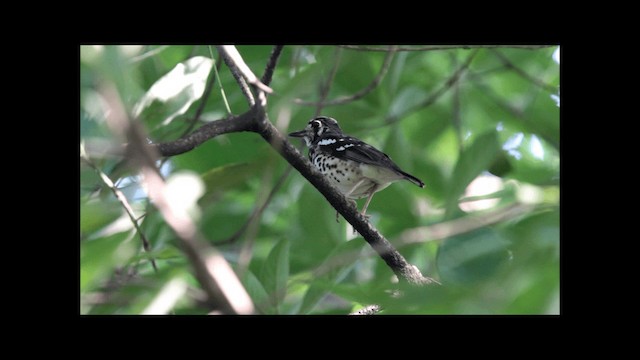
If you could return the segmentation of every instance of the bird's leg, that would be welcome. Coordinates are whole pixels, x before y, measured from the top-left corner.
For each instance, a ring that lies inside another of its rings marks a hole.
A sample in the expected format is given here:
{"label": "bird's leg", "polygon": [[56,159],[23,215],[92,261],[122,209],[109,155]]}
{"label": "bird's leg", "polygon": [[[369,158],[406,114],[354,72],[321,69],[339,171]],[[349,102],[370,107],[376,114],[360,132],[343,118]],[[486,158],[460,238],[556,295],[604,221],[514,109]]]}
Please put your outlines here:
{"label": "bird's leg", "polygon": [[[378,188],[378,185],[374,185],[370,190],[369,196],[368,197],[362,210],[361,214],[368,220],[370,216],[367,216],[366,213],[367,208],[373,196]],[[354,234],[356,234],[356,230],[354,228]]]}
{"label": "bird's leg", "polygon": [[367,208],[372,198],[376,191],[377,187],[378,186],[374,186],[371,190],[369,195],[366,201],[362,211],[361,214],[366,217],[365,213],[366,213]]}
{"label": "bird's leg", "polygon": [[[345,194],[345,197],[349,198],[350,195],[367,179],[363,179],[359,181],[353,186],[349,192]],[[339,213],[340,212],[336,211],[336,222],[339,222]],[[357,210],[357,204],[354,199],[353,202]]]}

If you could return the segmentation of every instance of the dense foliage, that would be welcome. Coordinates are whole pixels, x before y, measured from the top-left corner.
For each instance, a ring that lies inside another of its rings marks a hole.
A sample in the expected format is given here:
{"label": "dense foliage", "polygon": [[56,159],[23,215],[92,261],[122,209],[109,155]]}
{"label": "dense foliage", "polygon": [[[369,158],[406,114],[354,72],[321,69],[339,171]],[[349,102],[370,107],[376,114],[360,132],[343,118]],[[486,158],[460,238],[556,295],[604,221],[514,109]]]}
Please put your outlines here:
{"label": "dense foliage", "polygon": [[[373,224],[424,274],[440,280],[442,286],[404,288],[401,296],[391,295],[393,273],[360,237],[354,235],[343,219],[336,223],[334,208],[295,170],[283,177],[290,165],[255,133],[223,134],[188,152],[162,161],[161,171],[179,198],[197,200],[189,210],[207,241],[218,248],[231,263],[261,314],[346,314],[369,304],[381,304],[384,314],[551,314],[560,313],[559,160],[559,47],[446,49],[387,52],[332,46],[285,46],[269,86],[275,91],[268,98],[268,117],[283,133],[301,129],[319,108],[305,103],[343,98],[340,104],[323,106],[320,113],[338,119],[344,131],[382,149],[402,168],[427,183],[423,190],[407,182],[397,182],[374,196],[368,210]],[[84,159],[80,163],[80,312],[84,314],[135,314],[157,312],[175,314],[205,314],[211,310],[201,304],[202,293],[176,238],[137,182],[139,178],[107,150],[117,141],[105,122],[104,88],[113,86],[131,116],[143,124],[152,142],[171,141],[207,122],[218,119],[247,110],[246,98],[212,46],[82,46],[80,50],[80,141]],[[272,46],[237,46],[239,52],[256,75],[262,75]],[[123,192],[138,219],[139,229],[135,229],[123,206],[99,175],[106,174]],[[377,76],[382,80],[354,102],[344,99],[368,87]],[[253,211],[267,201],[265,211],[249,222]],[[143,251],[140,232],[150,241],[151,251]],[[158,310],[158,298],[169,304]],[[156,259],[157,271],[151,265],[150,258]],[[268,194],[283,179],[272,197]]]}

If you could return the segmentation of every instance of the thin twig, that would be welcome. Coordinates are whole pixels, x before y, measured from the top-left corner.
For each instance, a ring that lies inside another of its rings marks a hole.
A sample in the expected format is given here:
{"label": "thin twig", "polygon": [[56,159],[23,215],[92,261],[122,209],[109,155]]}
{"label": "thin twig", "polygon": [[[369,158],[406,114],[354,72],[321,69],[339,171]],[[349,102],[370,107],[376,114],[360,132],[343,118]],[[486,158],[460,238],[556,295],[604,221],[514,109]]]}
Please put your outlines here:
{"label": "thin twig", "polygon": [[265,70],[261,79],[261,81],[263,84],[268,86],[271,83],[273,74],[279,58],[284,47],[283,45],[276,45],[272,50],[271,54],[268,60]]}
{"label": "thin twig", "polygon": [[[517,49],[536,50],[558,45],[428,45],[426,46],[412,46],[397,47],[395,51],[424,51],[443,50],[462,49],[487,48],[512,48]],[[385,52],[390,50],[390,46],[381,47],[371,46],[349,45],[339,45],[346,49],[361,51],[376,51]]]}
{"label": "thin twig", "polygon": [[391,47],[391,50],[389,50],[378,73],[371,83],[364,88],[352,95],[338,97],[329,101],[322,100],[315,102],[302,100],[298,98],[293,100],[295,104],[307,106],[317,106],[321,104],[325,106],[343,105],[359,99],[365,96],[376,88],[387,73],[395,53],[395,47]]}
{"label": "thin twig", "polygon": [[477,76],[474,72],[468,72],[469,83],[477,88],[478,88],[479,92],[497,104],[501,108],[511,115],[516,118],[521,118],[523,115],[523,110],[503,100],[503,98],[494,92],[492,88],[488,86],[483,82],[481,80],[481,76]]}
{"label": "thin twig", "polygon": [[[264,202],[253,210],[252,213],[245,223],[232,235],[226,239],[215,243],[218,245],[229,244],[234,242],[240,238],[251,226],[255,222],[262,216],[262,214],[269,204],[276,192],[277,192],[293,169],[289,166],[278,180],[271,190]],[[264,84],[267,85],[271,84],[272,76],[283,48],[283,45],[276,45],[273,49],[266,66],[265,70],[261,79]]]}
{"label": "thin twig", "polygon": [[213,70],[218,81],[217,82],[220,90],[221,96],[225,105],[226,110],[228,115],[232,114],[229,103],[227,99],[226,94],[222,85],[222,82],[219,75],[219,71],[221,67],[222,62],[218,60],[217,62],[213,54],[212,46],[208,46],[209,51],[211,56],[211,59],[214,60],[215,64]]}
{"label": "thin twig", "polygon": [[324,102],[327,97],[335,79],[340,62],[342,50],[341,48],[336,48],[334,57],[335,61],[328,77],[325,82],[321,84],[320,91],[320,100],[315,104],[316,108],[315,116],[319,116],[324,106]]}
{"label": "thin twig", "polygon": [[233,74],[241,88],[245,96],[248,100],[251,106],[255,105],[255,100],[247,84],[248,83],[258,89],[257,94],[260,101],[260,106],[266,106],[266,98],[265,93],[270,94],[274,91],[271,88],[261,82],[246,64],[234,45],[224,45],[216,47]]}
{"label": "thin twig", "polygon": [[[517,203],[501,208],[476,214],[470,215],[457,219],[436,224],[408,229],[392,240],[393,245],[399,248],[412,244],[443,240],[450,237],[467,233],[488,226],[520,217],[524,214],[531,212],[540,206]],[[328,260],[314,270],[312,275],[319,277],[345,265],[354,263],[360,259],[367,258],[377,254],[372,251],[351,251],[343,253]]]}
{"label": "thin twig", "polygon": [[170,46],[166,45],[163,45],[155,48],[139,55],[133,57],[129,59],[129,63],[132,64],[139,62],[148,58],[152,56],[154,56],[165,50]]}
{"label": "thin twig", "polygon": [[255,100],[253,95],[247,84],[245,78],[239,69],[233,58],[229,54],[225,46],[216,46],[218,52],[221,56],[227,66],[236,80],[243,94],[247,100],[250,107],[253,107],[255,104]]}
{"label": "thin twig", "polygon": [[233,65],[247,81],[250,84],[255,86],[259,89],[270,94],[274,91],[271,88],[261,82],[244,61],[242,57],[239,53],[236,47],[232,45],[224,45],[219,47],[223,51],[227,58],[227,60],[231,61]]}
{"label": "thin twig", "polygon": [[[503,98],[494,92],[492,88],[483,83],[476,74],[470,72],[469,75],[470,84],[478,88],[482,94],[494,102],[501,108],[515,118],[522,120],[526,120],[525,113],[521,107],[517,107],[502,99]],[[533,130],[546,141],[557,149],[559,149],[558,139],[550,134],[544,129],[539,127],[535,127],[535,123],[531,123],[532,129]]]}
{"label": "thin twig", "polygon": [[497,56],[505,67],[512,70],[517,74],[523,78],[529,81],[535,85],[545,90],[553,93],[557,93],[557,87],[549,84],[541,80],[530,75],[526,72],[514,64],[503,54],[499,50],[492,49],[491,52]]}
{"label": "thin twig", "polygon": [[203,94],[201,98],[197,109],[193,118],[189,122],[189,126],[185,130],[180,137],[184,136],[192,131],[196,123],[198,123],[212,91],[213,85],[217,77],[216,64],[219,63],[214,61],[214,65],[213,65],[209,75],[209,79],[207,83]]}
{"label": "thin twig", "polygon": [[411,113],[423,108],[427,107],[433,104],[460,79],[461,75],[466,71],[479,49],[476,49],[468,56],[464,62],[436,91],[432,92],[430,96],[418,104],[406,110],[399,115],[393,116],[392,115],[388,116],[385,123],[380,126],[388,125],[397,121]]}
{"label": "thin twig", "polygon": [[[81,156],[87,165],[93,168],[102,181],[113,193],[124,209],[140,237],[145,252],[151,252],[151,247],[149,242],[141,228],[139,227],[138,220],[135,215],[133,210],[124,194],[114,185],[113,181],[90,160],[84,150],[84,147],[81,143]],[[158,269],[154,258],[150,257],[150,261],[156,273]]]}
{"label": "thin twig", "polygon": [[405,230],[392,242],[399,247],[411,244],[440,240],[472,231],[494,224],[518,217],[533,210],[537,206],[526,204],[516,203],[505,207],[476,215],[465,216],[461,218],[445,222],[427,226],[423,226]]}
{"label": "thin twig", "polygon": [[284,183],[289,174],[291,173],[292,167],[289,166],[285,171],[280,177],[267,196],[263,203],[255,208],[250,216],[244,224],[232,235],[226,239],[219,241],[214,242],[215,245],[224,245],[232,243],[239,239],[246,231],[249,228],[250,224],[254,222],[261,217],[263,213],[269,204],[273,197]]}
{"label": "thin twig", "polygon": [[[452,125],[455,131],[456,137],[460,153],[463,149],[463,143],[462,125],[460,99],[460,81],[455,81],[453,85],[452,108]],[[450,53],[453,65],[457,67],[457,57],[454,53]]]}

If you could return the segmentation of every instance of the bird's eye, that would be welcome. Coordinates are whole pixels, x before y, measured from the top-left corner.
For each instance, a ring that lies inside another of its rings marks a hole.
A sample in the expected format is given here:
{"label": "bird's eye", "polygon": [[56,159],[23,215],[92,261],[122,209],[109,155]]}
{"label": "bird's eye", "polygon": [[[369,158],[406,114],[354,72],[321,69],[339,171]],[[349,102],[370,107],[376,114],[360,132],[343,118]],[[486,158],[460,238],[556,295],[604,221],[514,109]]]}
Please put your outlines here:
{"label": "bird's eye", "polygon": [[310,125],[312,126],[312,128],[316,129],[320,127],[321,125],[320,121],[316,120],[313,120]]}

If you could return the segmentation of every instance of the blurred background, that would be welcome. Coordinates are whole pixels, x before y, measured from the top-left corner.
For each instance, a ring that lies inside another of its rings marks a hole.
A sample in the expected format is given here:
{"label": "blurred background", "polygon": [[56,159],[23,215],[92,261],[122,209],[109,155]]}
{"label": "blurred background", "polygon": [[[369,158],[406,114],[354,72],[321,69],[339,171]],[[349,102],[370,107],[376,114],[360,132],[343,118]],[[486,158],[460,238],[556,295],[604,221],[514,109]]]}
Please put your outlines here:
{"label": "blurred background", "polygon": [[[373,224],[423,274],[438,279],[443,285],[404,289],[401,297],[390,296],[394,274],[362,238],[354,234],[343,218],[336,222],[335,211],[322,195],[254,132],[223,134],[186,153],[159,161],[158,165],[167,182],[167,196],[183,206],[208,243],[216,247],[230,263],[252,299],[259,314],[346,314],[371,304],[382,304],[382,314],[558,314],[560,310],[560,243],[559,239],[560,159],[560,50],[558,46],[493,47],[405,46],[285,46],[274,73],[267,108],[269,119],[284,133],[301,129],[318,113],[337,119],[345,132],[371,144],[388,154],[401,168],[426,182],[423,190],[407,182],[397,182],[375,195],[367,211]],[[174,234],[150,201],[137,173],[129,170],[111,150],[119,144],[104,118],[110,110],[103,89],[108,85],[116,91],[128,113],[144,126],[152,143],[172,141],[213,120],[248,110],[247,101],[213,46],[80,46],[80,314],[207,314],[210,310],[202,303],[204,295]],[[273,46],[236,46],[241,56],[258,77],[262,76]],[[138,230],[105,181],[104,175],[123,192],[139,225]],[[150,251],[143,251],[141,233],[150,243]],[[291,139],[306,156],[307,151],[299,139]]]}

